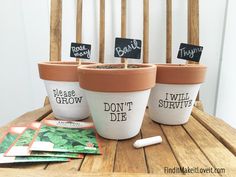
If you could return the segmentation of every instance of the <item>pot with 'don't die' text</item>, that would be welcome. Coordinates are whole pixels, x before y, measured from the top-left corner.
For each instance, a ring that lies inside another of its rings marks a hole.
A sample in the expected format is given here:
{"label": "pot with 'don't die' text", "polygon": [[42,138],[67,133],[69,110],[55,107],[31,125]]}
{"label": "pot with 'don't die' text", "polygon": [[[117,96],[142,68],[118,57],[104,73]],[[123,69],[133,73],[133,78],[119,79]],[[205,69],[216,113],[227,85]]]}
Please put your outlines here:
{"label": "pot with 'don't die' text", "polygon": [[[80,120],[84,119],[88,117],[90,113],[86,98],[81,89],[78,79],[77,69],[79,62],[71,62],[53,61],[50,62],[43,62],[38,64],[39,70],[40,78],[44,80],[46,89],[53,112],[54,116],[59,119],[68,120]],[[82,63],[82,65],[90,64],[92,63]]]}
{"label": "pot with 'don't die' text", "polygon": [[155,65],[141,64],[129,64],[127,69],[124,68],[124,64],[100,64],[96,65],[79,66],[78,70],[80,83],[85,93],[96,129],[99,135],[105,138],[112,139],[125,139],[133,137],[139,133],[151,88],[155,85],[156,67]]}
{"label": "pot with 'don't die' text", "polygon": [[149,117],[153,120],[159,123],[170,125],[177,125],[186,123],[188,120],[196,98],[201,84],[204,80],[206,71],[206,66],[199,64],[158,64],[157,66],[156,85],[151,91],[148,105]]}

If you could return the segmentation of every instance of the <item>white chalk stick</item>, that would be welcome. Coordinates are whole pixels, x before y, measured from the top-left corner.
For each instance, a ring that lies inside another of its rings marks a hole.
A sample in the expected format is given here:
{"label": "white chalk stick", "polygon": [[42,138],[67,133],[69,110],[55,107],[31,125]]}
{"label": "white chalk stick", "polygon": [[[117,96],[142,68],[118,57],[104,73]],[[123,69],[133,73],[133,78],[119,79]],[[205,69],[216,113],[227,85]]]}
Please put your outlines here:
{"label": "white chalk stick", "polygon": [[162,141],[162,140],[161,136],[155,136],[153,137],[142,139],[135,141],[136,142],[132,145],[136,148],[139,148],[155,144],[163,142]]}

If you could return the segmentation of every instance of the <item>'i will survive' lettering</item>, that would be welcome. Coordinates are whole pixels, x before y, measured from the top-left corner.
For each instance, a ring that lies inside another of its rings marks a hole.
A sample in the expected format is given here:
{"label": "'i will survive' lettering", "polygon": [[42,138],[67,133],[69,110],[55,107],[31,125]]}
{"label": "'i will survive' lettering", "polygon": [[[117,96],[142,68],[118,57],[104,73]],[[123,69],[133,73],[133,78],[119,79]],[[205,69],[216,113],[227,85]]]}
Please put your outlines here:
{"label": "'i will survive' lettering", "polygon": [[83,96],[82,98],[82,96],[78,97],[76,96],[76,92],[73,90],[66,91],[57,89],[53,89],[53,95],[55,99],[58,104],[70,104],[81,103],[82,101]]}
{"label": "'i will survive' lettering", "polygon": [[176,109],[182,109],[187,107],[191,107],[193,103],[193,100],[189,98],[189,93],[177,93],[179,94],[166,93],[165,95],[165,99],[160,99],[159,102],[158,106],[161,108]]}
{"label": "'i will survive' lettering", "polygon": [[129,101],[131,102],[112,103],[110,103],[104,102],[104,111],[105,111],[110,113],[110,121],[127,121],[127,112],[131,111],[132,110],[133,102]]}

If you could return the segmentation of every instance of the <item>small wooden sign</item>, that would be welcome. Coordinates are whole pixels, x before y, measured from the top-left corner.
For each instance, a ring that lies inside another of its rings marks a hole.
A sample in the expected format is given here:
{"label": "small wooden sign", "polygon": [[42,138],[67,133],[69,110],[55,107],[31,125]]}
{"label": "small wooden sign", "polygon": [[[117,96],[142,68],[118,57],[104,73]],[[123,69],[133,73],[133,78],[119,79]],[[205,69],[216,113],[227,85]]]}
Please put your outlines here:
{"label": "small wooden sign", "polygon": [[76,43],[71,43],[71,46],[70,57],[73,57],[86,59],[90,59],[91,55],[91,46],[90,44]]}
{"label": "small wooden sign", "polygon": [[141,57],[141,40],[135,39],[120,38],[116,38],[115,41],[115,47],[114,56],[116,57],[123,58],[140,59]]}
{"label": "small wooden sign", "polygon": [[198,62],[200,61],[200,59],[202,52],[203,48],[204,47],[195,45],[182,43],[181,42],[178,53],[177,58],[182,59]]}

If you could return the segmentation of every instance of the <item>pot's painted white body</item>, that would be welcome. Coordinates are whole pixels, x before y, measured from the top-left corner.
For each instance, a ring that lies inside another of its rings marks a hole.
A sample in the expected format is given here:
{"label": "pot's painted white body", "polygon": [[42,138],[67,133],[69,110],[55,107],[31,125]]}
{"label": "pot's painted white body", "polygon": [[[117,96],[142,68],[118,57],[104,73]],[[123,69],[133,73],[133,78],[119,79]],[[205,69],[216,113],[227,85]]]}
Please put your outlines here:
{"label": "pot's painted white body", "polygon": [[149,95],[150,93],[150,89],[146,90],[133,92],[109,92],[107,93],[103,92],[99,92],[84,90],[86,95],[87,100],[90,108],[93,120],[97,131],[99,135],[105,138],[110,139],[125,139],[130,138],[138,134],[140,130],[144,115],[148,100]]}
{"label": "pot's painted white body", "polygon": [[150,94],[149,103],[148,101],[149,113],[149,117],[153,120],[159,123],[170,125],[176,125],[183,124],[187,122],[191,113],[196,97],[200,87],[200,84],[185,84],[181,85],[175,84],[163,84],[157,83],[152,89]]}
{"label": "pot's painted white body", "polygon": [[47,92],[52,108],[54,116],[59,119],[68,120],[80,120],[84,119],[88,117],[90,113],[86,98],[85,97],[84,93],[82,91],[78,82],[71,82],[57,81],[53,81],[45,80],[45,85]]}

